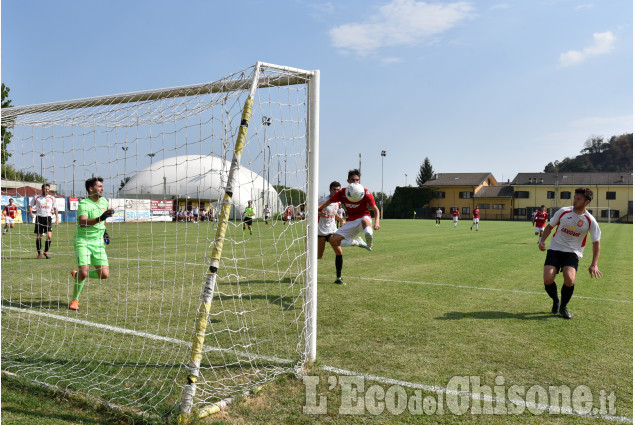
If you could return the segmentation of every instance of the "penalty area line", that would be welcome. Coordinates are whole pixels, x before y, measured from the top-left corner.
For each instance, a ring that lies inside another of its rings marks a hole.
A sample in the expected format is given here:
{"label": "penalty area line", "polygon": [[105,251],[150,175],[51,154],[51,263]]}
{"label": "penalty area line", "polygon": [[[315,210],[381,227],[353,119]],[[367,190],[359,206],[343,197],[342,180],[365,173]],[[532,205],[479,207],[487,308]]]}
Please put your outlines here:
{"label": "penalty area line", "polygon": [[556,411],[560,414],[565,414],[582,417],[615,421],[621,423],[633,423],[633,418],[625,416],[617,416],[606,414],[590,414],[580,413],[570,408],[537,403],[522,400],[498,398],[480,393],[473,393],[466,391],[459,391],[433,385],[420,384],[389,378],[361,373],[324,365],[320,369],[340,375],[355,376],[360,376],[367,380],[389,385],[396,385],[413,389],[417,389],[429,392],[442,393],[448,395],[468,397],[474,400],[492,402],[496,404],[501,403],[506,406],[508,402],[516,406],[520,402],[527,408],[531,408],[545,412]]}

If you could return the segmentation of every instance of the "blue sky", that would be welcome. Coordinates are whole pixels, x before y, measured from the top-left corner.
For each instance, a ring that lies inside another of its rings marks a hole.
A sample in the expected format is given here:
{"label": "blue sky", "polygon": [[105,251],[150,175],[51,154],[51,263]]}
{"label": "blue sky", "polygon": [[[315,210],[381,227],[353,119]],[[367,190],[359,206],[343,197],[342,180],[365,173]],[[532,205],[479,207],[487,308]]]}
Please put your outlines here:
{"label": "blue sky", "polygon": [[548,162],[577,155],[589,137],[618,135],[633,132],[633,3],[629,0],[600,1],[550,0],[428,2],[411,0],[269,1],[189,1],[139,0],[83,1],[3,0],[1,6],[1,78],[11,89],[11,98],[15,106],[208,82],[261,61],[321,71],[320,185],[325,193],[331,180],[345,181],[347,169],[357,167],[362,153],[362,183],[373,191],[381,190],[381,150],[386,150],[383,178],[384,191],[389,194],[399,185],[413,184],[424,157],[429,157],[436,172],[491,172],[498,181],[510,180],[519,172],[541,172]]}

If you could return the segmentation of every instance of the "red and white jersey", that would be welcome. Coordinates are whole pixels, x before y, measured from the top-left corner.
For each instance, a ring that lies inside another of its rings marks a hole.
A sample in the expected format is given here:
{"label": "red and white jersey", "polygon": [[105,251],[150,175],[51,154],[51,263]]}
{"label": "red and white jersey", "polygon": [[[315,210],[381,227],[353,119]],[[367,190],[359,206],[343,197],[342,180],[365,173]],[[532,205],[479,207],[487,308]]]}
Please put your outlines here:
{"label": "red and white jersey", "polygon": [[[336,203],[331,203],[324,207],[321,211],[327,214],[327,217],[319,216],[318,227],[318,235],[323,236],[335,233],[337,230],[336,221],[335,217],[340,207],[340,202],[334,202]],[[327,196],[320,199],[317,204],[320,204],[328,200],[330,196]]]}
{"label": "red and white jersey", "polygon": [[601,236],[601,232],[598,224],[594,217],[587,211],[580,215],[574,212],[572,207],[563,207],[550,220],[550,225],[555,228],[549,249],[567,252],[573,252],[580,258],[582,257],[588,234],[590,233],[592,242],[596,242],[600,240]]}
{"label": "red and white jersey", "polygon": [[5,215],[5,216],[10,218],[15,219],[15,218],[18,208],[16,204],[12,204],[12,205],[6,205],[3,211]]}
{"label": "red and white jersey", "polygon": [[453,210],[452,213],[451,213],[453,217],[458,217],[459,215],[459,211],[457,210]]}
{"label": "red and white jersey", "polygon": [[534,217],[535,225],[535,227],[542,228],[544,228],[547,220],[548,220],[548,214],[547,212],[537,211]]}
{"label": "red and white jersey", "polygon": [[473,210],[472,213],[474,219],[478,219],[479,217],[479,212],[480,212],[478,208],[477,208]]}
{"label": "red and white jersey", "polygon": [[42,217],[52,217],[57,212],[56,207],[56,202],[54,197],[50,195],[45,196],[37,195],[31,199],[30,207],[36,209],[36,215]]}
{"label": "red and white jersey", "polygon": [[375,206],[375,201],[371,192],[367,189],[365,189],[365,196],[359,202],[351,202],[345,195],[346,188],[343,188],[330,198],[330,203],[341,202],[346,209],[347,214],[347,218],[350,222],[366,216],[370,217],[369,207]]}

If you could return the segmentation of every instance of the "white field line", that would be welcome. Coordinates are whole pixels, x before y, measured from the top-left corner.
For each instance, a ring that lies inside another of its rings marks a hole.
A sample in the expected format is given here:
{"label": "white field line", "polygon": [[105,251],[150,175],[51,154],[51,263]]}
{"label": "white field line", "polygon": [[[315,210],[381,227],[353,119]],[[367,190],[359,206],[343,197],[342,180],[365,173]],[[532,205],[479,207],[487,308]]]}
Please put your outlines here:
{"label": "white field line", "polygon": [[[391,279],[354,276],[349,276],[349,278],[364,280],[394,283],[420,285],[439,286],[474,290],[493,291],[513,293],[544,296],[545,292],[515,290],[514,289],[494,288],[466,285],[432,282],[419,281],[397,280]],[[109,257],[113,260],[133,262],[159,262],[163,264],[183,264],[191,266],[205,267],[205,271],[209,265],[208,263],[197,263],[173,261],[167,261],[163,259],[133,258],[125,258]],[[621,303],[628,303],[633,304],[633,300],[624,300],[605,298],[582,296],[576,295],[575,299],[584,299],[596,301],[601,301]],[[237,267],[237,269],[241,269],[259,271],[264,271],[261,269]],[[267,271],[265,272],[277,273],[277,271]],[[320,277],[332,276],[323,274]]]}
{"label": "white field line", "polygon": [[[191,347],[192,343],[190,342],[174,338],[166,337],[144,332],[137,331],[88,321],[39,311],[2,305],[1,309],[31,314],[35,315],[82,325],[90,327],[108,330],[113,332],[147,338],[154,340],[167,342],[183,346]],[[204,352],[215,351],[227,353],[249,358],[249,360],[255,359],[259,359],[282,364],[294,362],[291,360],[283,359],[275,357],[265,356],[261,356],[251,353],[243,352],[232,349],[227,349],[208,346],[203,346]]]}
{"label": "white field line", "polygon": [[[494,288],[466,285],[419,281],[397,280],[382,278],[378,278],[354,276],[350,276],[350,278],[364,280],[394,283],[437,286],[450,287],[462,289],[466,289],[515,293],[544,296],[545,292],[528,291],[516,290],[512,289]],[[585,299],[597,301],[602,301],[622,303],[628,303],[632,304],[634,300],[620,300],[616,299],[581,296],[576,295],[575,299]],[[183,264],[193,266],[197,266],[208,267],[208,264],[198,263],[185,263],[168,261],[151,259],[140,259],[134,259],[140,261],[160,262],[165,264],[169,264],[173,263],[178,264]],[[261,269],[237,267],[237,269],[241,269],[257,271],[264,271]],[[112,258],[120,261],[131,260],[122,258]],[[265,271],[272,273],[276,273],[276,271]],[[319,277],[326,277],[327,275],[323,274]]]}
{"label": "white field line", "polygon": [[[420,384],[361,373],[328,366],[321,366],[323,370],[341,375],[360,376],[369,380],[385,384],[394,385],[431,392],[442,392],[449,395],[468,396],[475,400],[506,403],[507,400],[475,393],[464,392],[449,390],[442,387]],[[2,306],[3,309],[36,315],[69,322],[96,328],[105,329],[110,331],[173,343],[177,345],[191,346],[191,342],[127,329],[103,324],[95,323],[84,320],[32,310],[6,306]],[[294,363],[294,361],[275,357],[261,356],[229,349],[223,349],[204,345],[206,351],[220,351],[254,359],[260,359],[277,363]],[[625,416],[600,415],[582,415],[570,409],[561,409],[562,414],[568,414],[585,417],[599,418],[624,423],[633,423],[633,419]],[[525,407],[539,409],[545,411],[561,408],[558,406],[554,406],[525,402]]]}
{"label": "white field line", "polygon": [[[506,404],[509,400],[488,396],[482,393],[474,393],[452,390],[443,387],[419,384],[388,378],[366,374],[328,366],[322,366],[322,369],[339,375],[360,376],[368,380],[378,382],[389,385],[394,385],[431,392],[439,392],[446,394],[460,396],[467,396],[475,400],[481,400],[490,402]],[[572,409],[559,406],[554,406],[529,402],[521,400],[516,401],[522,401],[527,408],[533,408],[544,411],[556,410],[561,412],[561,414],[566,414],[584,417],[602,419],[614,421],[622,423],[633,423],[633,418],[622,416],[616,416],[605,414],[580,414]]]}

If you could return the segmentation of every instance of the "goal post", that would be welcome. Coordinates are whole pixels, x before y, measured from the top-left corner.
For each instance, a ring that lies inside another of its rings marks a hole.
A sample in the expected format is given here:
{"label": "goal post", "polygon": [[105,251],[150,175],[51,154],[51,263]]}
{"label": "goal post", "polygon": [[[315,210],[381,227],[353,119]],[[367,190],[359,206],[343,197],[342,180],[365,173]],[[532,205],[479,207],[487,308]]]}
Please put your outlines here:
{"label": "goal post", "polygon": [[[35,260],[35,239],[31,226],[20,226],[2,237],[2,370],[75,393],[84,393],[135,414],[166,417],[180,412],[181,421],[213,404],[256,387],[282,373],[300,373],[316,356],[317,274],[317,221],[319,134],[319,72],[259,62],[253,66],[210,83],[2,109],[2,126],[12,130],[8,161],[2,167],[2,197],[15,197],[24,216],[38,183],[28,179],[52,182],[62,219],[53,230],[50,261]],[[77,268],[74,247],[78,199],[86,196],[82,182],[92,176],[104,177],[104,195],[116,214],[105,222],[112,241],[106,249],[111,274],[107,279],[89,277],[79,299],[80,311],[67,309],[74,286],[70,271]],[[280,214],[287,207],[307,213],[288,222]],[[245,216],[249,204],[256,216]],[[265,220],[265,205],[271,213]]]}

